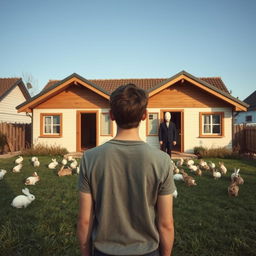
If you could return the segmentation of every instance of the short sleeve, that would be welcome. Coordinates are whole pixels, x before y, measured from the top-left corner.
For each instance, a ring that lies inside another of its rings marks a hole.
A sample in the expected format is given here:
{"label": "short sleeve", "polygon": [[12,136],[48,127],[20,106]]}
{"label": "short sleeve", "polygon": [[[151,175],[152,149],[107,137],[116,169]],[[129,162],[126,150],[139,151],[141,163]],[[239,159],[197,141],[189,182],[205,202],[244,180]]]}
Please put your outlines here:
{"label": "short sleeve", "polygon": [[174,181],[173,176],[174,165],[171,162],[169,169],[166,173],[167,173],[163,181],[160,185],[160,186],[159,190],[158,195],[164,195],[173,194],[176,188]]}
{"label": "short sleeve", "polygon": [[87,193],[91,193],[91,189],[89,180],[88,175],[86,168],[85,155],[83,155],[82,159],[81,157],[80,168],[78,180],[78,190],[81,192]]}

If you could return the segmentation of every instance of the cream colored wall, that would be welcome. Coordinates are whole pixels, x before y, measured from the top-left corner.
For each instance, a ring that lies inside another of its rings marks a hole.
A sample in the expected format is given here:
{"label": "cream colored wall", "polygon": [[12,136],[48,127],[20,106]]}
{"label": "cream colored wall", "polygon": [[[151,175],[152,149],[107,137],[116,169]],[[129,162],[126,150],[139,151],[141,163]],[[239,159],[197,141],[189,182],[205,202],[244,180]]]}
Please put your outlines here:
{"label": "cream colored wall", "polygon": [[[210,148],[213,147],[223,147],[232,148],[232,110],[229,108],[184,108],[184,152],[193,153],[194,146],[202,146]],[[199,112],[224,112],[224,138],[199,138]],[[144,136],[146,137],[145,141],[155,147],[159,148],[159,141],[158,136]],[[148,108],[148,112],[158,112],[160,119],[160,109],[154,109]],[[141,134],[143,129],[145,130],[144,134],[146,134],[146,126],[141,129]],[[169,107],[168,110],[172,110]],[[161,110],[165,110],[164,108]]]}
{"label": "cream colored wall", "polygon": [[16,86],[4,97],[0,103],[0,122],[20,123],[31,123],[31,118],[25,115],[27,114],[23,112],[22,113],[18,113],[16,107],[17,106],[22,103],[26,101],[26,99],[20,89],[19,86]]}
{"label": "cream colored wall", "polygon": [[[232,113],[231,109],[225,108],[192,108],[186,109],[185,107],[184,112],[184,151],[188,153],[193,151],[194,146],[215,147],[223,146],[231,148],[232,144]],[[69,152],[76,152],[76,113],[77,109],[35,109],[33,112],[33,140],[34,144],[39,143],[44,143],[50,145],[61,145],[69,150]],[[199,138],[199,112],[224,112],[224,122],[225,136],[222,138]],[[40,113],[63,113],[63,134],[62,138],[40,138]],[[141,122],[139,129],[140,136],[144,141],[157,148],[159,148],[159,143],[158,136],[146,136],[146,120]],[[99,145],[100,145],[113,138],[110,136],[99,136]],[[108,109],[99,110],[98,131],[100,131],[100,112],[104,113],[108,112]],[[160,117],[160,109],[149,108],[147,112],[158,112]],[[113,137],[116,134],[116,125],[114,121],[113,127]],[[84,109],[87,111],[96,109]],[[78,110],[83,112],[83,109]]]}
{"label": "cream colored wall", "polygon": [[[223,147],[232,148],[232,110],[229,108],[193,108],[189,109],[184,109],[184,152],[193,152],[194,146],[203,146],[208,148],[219,147]],[[224,112],[224,137],[220,138],[199,138],[199,112]]]}

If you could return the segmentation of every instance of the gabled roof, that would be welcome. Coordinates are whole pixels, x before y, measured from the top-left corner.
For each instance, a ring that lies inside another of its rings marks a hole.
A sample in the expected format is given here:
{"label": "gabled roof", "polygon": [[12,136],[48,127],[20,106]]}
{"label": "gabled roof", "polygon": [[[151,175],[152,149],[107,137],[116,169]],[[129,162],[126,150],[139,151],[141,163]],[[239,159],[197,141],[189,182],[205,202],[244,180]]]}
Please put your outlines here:
{"label": "gabled roof", "polygon": [[0,78],[0,100],[2,100],[14,87],[18,85],[20,88],[25,98],[28,100],[30,99],[30,95],[27,90],[21,78]]}
{"label": "gabled roof", "polygon": [[[135,84],[139,87],[145,89],[143,90],[148,90],[151,88],[153,88],[158,84],[164,81],[168,80],[168,78],[142,78],[138,79],[134,78],[135,79],[89,79],[88,81],[93,82],[91,83],[96,84],[101,87],[105,89],[106,92],[112,93],[115,89],[121,85],[130,83]],[[225,85],[220,77],[202,77],[200,79],[208,83],[225,92],[229,93]],[[42,90],[45,90],[49,88],[59,82],[61,81],[59,80],[49,80],[49,81]]]}
{"label": "gabled roof", "polygon": [[247,110],[256,110],[256,90],[251,94],[245,99],[244,98],[244,102],[245,102],[250,105],[249,109]]}
{"label": "gabled roof", "polygon": [[155,94],[181,80],[184,79],[190,82],[200,88],[235,106],[236,110],[245,110],[248,106],[247,104],[230,95],[225,85],[220,77],[206,78],[198,78],[193,76],[185,71],[181,71],[181,72],[168,79],[163,78],[143,79],[102,79],[88,80],[82,77],[75,73],[60,81],[58,80],[50,80],[41,92],[35,96],[29,101],[25,102],[17,107],[19,112],[24,111],[28,111],[33,108],[44,100],[56,94],[62,90],[66,88],[72,83],[78,83],[92,90],[96,93],[107,99],[108,99],[112,92],[114,90],[118,87],[125,84],[131,83],[135,84],[139,87],[144,89],[148,91],[149,97]]}

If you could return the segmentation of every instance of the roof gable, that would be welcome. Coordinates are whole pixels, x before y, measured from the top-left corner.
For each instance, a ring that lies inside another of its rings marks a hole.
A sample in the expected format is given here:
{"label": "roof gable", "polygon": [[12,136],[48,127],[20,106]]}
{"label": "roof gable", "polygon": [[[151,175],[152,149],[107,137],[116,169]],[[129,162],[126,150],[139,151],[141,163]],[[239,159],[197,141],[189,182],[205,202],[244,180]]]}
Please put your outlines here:
{"label": "roof gable", "polygon": [[198,78],[193,76],[185,71],[181,71],[181,72],[168,79],[163,78],[143,79],[100,79],[88,80],[82,77],[75,73],[64,79],[60,81],[56,80],[50,80],[48,83],[40,93],[32,98],[31,100],[20,105],[16,108],[21,112],[24,111],[28,111],[33,108],[38,104],[63,90],[71,84],[73,83],[77,83],[81,84],[87,88],[97,93],[104,98],[109,99],[110,93],[120,86],[126,84],[131,83],[135,84],[139,87],[144,89],[148,91],[150,97],[155,94],[161,91],[174,84],[178,81],[182,81],[184,79],[196,86],[210,93],[234,106],[237,111],[242,110],[246,110],[247,104],[230,95],[225,85],[220,77],[209,78]]}
{"label": "roof gable", "polygon": [[256,90],[251,94],[245,99],[244,98],[244,102],[245,102],[250,105],[249,110],[253,110],[256,109]]}
{"label": "roof gable", "polygon": [[8,94],[15,86],[19,86],[19,87],[23,94],[27,101],[28,100],[30,99],[30,96],[21,78],[0,78],[0,100],[1,100],[8,95]]}

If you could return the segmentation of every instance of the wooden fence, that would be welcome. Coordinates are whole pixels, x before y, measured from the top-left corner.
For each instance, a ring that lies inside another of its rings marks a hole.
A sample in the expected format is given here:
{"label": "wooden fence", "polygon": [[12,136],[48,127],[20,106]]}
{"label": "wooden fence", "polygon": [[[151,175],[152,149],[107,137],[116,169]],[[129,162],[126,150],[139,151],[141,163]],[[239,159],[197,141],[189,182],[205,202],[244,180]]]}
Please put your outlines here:
{"label": "wooden fence", "polygon": [[0,122],[0,132],[1,132],[6,135],[7,139],[7,145],[5,145],[4,149],[4,153],[18,151],[20,151],[26,148],[31,146],[31,124],[10,123]]}
{"label": "wooden fence", "polygon": [[241,125],[234,125],[233,134],[233,144],[235,148],[237,147],[241,153],[242,152],[256,153],[256,125],[249,125],[243,124]]}

